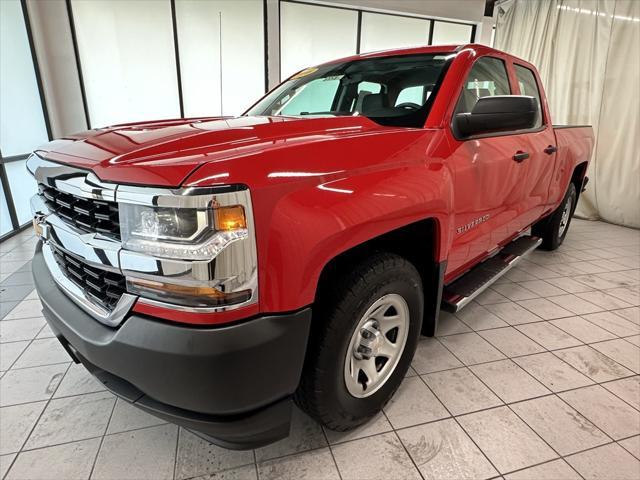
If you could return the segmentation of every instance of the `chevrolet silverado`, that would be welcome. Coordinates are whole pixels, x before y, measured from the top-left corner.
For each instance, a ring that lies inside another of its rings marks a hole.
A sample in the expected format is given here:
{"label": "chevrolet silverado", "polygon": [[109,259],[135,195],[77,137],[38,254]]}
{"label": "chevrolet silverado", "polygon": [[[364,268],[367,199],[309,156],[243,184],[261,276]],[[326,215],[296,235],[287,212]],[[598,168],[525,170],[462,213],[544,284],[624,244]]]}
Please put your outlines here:
{"label": "chevrolet silverado", "polygon": [[555,249],[563,242],[581,191],[594,142],[591,127],[553,127],[539,75],[532,64],[483,45],[417,47],[356,56],[301,70],[268,93],[240,116],[152,121],[99,128],[50,142],[34,152],[26,164],[40,188],[31,203],[38,244],[32,265],[46,320],[64,347],[112,392],[138,407],[230,448],[253,448],[287,436],[293,402],[330,430],[349,430],[371,419],[394,394],[410,366],[420,335],[434,336],[441,308],[456,313],[534,248]]}

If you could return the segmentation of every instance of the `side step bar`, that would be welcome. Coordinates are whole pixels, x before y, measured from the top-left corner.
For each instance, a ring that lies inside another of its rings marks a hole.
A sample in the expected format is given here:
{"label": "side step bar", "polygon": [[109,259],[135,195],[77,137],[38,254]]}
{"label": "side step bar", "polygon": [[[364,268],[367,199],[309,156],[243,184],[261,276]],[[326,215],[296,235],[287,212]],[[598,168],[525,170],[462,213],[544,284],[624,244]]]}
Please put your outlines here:
{"label": "side step bar", "polygon": [[442,298],[442,309],[449,312],[454,313],[460,310],[519,262],[526,254],[534,250],[543,242],[541,238],[529,236],[522,236],[505,246],[499,253],[474,267],[468,272],[452,283],[444,287]]}

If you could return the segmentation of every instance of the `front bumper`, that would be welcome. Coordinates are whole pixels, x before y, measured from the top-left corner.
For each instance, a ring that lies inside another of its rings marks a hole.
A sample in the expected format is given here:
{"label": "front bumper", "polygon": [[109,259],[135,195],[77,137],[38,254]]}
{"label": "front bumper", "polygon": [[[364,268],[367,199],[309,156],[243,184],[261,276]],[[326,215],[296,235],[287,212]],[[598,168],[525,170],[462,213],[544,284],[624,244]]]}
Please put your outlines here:
{"label": "front bumper", "polygon": [[75,360],[84,364],[106,387],[117,395],[148,412],[201,434],[211,441],[229,448],[251,448],[273,442],[288,435],[291,410],[291,396],[297,387],[302,370],[312,310],[306,309],[290,314],[259,317],[242,323],[214,328],[192,327],[166,323],[144,316],[130,315],[119,328],[111,328],[96,321],[67,297],[54,282],[45,264],[39,243],[32,265],[36,288],[41,299],[45,318],[56,335]]}

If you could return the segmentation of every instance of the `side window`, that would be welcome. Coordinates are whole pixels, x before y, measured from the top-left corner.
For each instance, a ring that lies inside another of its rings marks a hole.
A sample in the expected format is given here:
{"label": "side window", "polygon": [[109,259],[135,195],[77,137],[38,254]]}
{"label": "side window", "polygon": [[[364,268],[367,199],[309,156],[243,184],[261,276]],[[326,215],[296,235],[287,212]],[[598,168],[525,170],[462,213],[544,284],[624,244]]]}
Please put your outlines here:
{"label": "side window", "polygon": [[542,109],[540,93],[537,84],[534,73],[528,68],[515,64],[514,67],[517,80],[519,84],[521,95],[531,96],[536,98],[538,106],[538,112],[535,125],[535,129],[542,125]]}
{"label": "side window", "polygon": [[475,62],[464,84],[462,92],[456,108],[456,113],[469,113],[473,109],[479,98],[490,96],[505,95],[511,95],[506,67],[503,61],[499,59],[491,57],[483,57]]}

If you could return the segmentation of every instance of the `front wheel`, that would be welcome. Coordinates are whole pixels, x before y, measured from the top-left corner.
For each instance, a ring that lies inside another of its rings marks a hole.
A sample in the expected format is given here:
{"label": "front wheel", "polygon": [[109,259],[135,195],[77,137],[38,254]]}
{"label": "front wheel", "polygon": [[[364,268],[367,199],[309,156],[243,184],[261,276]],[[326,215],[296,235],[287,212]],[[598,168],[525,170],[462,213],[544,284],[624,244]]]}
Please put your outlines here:
{"label": "front wheel", "polygon": [[542,238],[541,248],[548,250],[555,250],[562,244],[567,234],[568,230],[577,202],[577,192],[574,184],[570,183],[567,191],[563,200],[559,206],[552,214],[533,225],[532,230],[532,235]]}
{"label": "front wheel", "polygon": [[314,311],[314,321],[301,382],[296,395],[297,404],[311,416],[330,429],[342,431],[351,429],[365,422],[379,412],[392,396],[405,376],[415,351],[421,328],[424,302],[420,275],[412,264],[403,258],[393,254],[379,253],[373,255],[353,268],[324,295]]}

